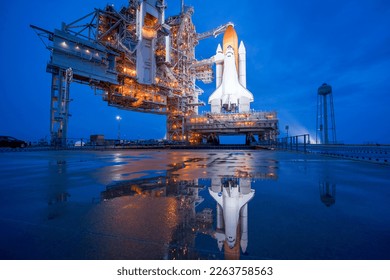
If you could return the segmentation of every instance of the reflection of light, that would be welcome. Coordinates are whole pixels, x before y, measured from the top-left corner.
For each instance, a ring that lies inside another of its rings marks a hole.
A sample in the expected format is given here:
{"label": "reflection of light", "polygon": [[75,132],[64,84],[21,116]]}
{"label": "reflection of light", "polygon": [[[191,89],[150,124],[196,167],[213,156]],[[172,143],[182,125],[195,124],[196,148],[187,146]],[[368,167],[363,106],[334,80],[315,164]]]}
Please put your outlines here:
{"label": "reflection of light", "polygon": [[68,46],[66,42],[64,41],[60,44],[64,47],[67,47]]}
{"label": "reflection of light", "polygon": [[167,201],[168,205],[167,206],[167,210],[165,214],[165,221],[164,221],[168,227],[172,227],[176,226],[179,220],[178,213],[177,211],[178,207],[177,200],[174,198],[170,197]]}
{"label": "reflection of light", "polygon": [[118,154],[114,154],[114,162],[116,163],[121,162],[121,156],[118,152]]}

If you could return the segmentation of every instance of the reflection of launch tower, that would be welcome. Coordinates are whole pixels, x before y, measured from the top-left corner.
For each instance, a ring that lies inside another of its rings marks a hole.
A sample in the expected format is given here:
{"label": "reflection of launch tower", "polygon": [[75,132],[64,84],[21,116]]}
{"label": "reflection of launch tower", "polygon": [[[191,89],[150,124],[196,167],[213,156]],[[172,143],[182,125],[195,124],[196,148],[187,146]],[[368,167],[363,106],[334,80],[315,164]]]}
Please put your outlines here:
{"label": "reflection of launch tower", "polygon": [[325,83],[320,87],[318,88],[317,107],[317,113],[316,136],[316,144],[336,144],[336,132],[334,111],[332,90],[331,86]]}

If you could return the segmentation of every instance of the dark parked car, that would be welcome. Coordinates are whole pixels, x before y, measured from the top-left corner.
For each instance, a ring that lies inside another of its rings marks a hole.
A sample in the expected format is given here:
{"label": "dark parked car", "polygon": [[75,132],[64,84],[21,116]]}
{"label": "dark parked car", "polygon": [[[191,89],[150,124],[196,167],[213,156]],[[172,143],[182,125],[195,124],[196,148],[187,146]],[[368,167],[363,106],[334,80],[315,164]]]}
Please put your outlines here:
{"label": "dark parked car", "polygon": [[18,147],[23,148],[27,146],[27,144],[25,141],[19,140],[13,137],[7,136],[0,136],[0,147],[9,147],[16,148]]}

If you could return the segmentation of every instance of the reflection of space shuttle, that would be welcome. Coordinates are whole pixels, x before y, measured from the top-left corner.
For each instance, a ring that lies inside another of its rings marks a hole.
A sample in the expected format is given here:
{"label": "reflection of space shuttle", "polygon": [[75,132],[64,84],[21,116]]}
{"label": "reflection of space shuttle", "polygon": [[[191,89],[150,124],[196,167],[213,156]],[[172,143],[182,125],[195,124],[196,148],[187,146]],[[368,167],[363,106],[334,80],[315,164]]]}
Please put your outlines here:
{"label": "reflection of space shuttle", "polygon": [[[241,239],[240,243],[242,251],[245,252],[247,247],[248,241],[247,221],[248,213],[247,203],[254,197],[254,190],[250,188],[250,181],[248,185],[244,179],[242,185],[237,184],[237,181],[233,179],[227,179],[223,184],[222,191],[218,191],[214,184],[209,190],[210,195],[218,202],[217,211],[217,230],[215,237],[217,240],[219,249],[221,250],[224,242],[224,240],[231,249],[235,246],[237,237],[237,232],[240,219],[241,219],[241,226],[240,230],[241,234]],[[224,227],[224,233],[220,230]]]}
{"label": "reflection of space shuttle", "polygon": [[216,66],[216,89],[209,98],[209,104],[211,104],[211,113],[232,112],[248,112],[250,109],[250,102],[253,102],[254,98],[252,93],[246,89],[246,51],[243,42],[241,42],[238,48],[238,40],[236,32],[233,26],[230,24],[225,32],[223,39],[223,50],[219,44],[214,59]]}

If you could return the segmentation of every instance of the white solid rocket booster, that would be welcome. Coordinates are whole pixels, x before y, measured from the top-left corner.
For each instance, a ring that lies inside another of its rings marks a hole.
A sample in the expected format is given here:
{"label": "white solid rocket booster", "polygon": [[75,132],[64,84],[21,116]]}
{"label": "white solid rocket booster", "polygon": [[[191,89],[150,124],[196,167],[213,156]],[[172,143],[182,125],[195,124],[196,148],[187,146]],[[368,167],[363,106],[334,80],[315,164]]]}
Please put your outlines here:
{"label": "white solid rocket booster", "polygon": [[238,51],[239,55],[239,80],[242,86],[246,88],[246,49],[243,42],[241,41]]}
{"label": "white solid rocket booster", "polygon": [[222,81],[223,67],[223,61],[224,59],[222,47],[219,43],[216,52],[216,56],[214,57],[216,65],[216,88],[217,88],[221,85]]}

